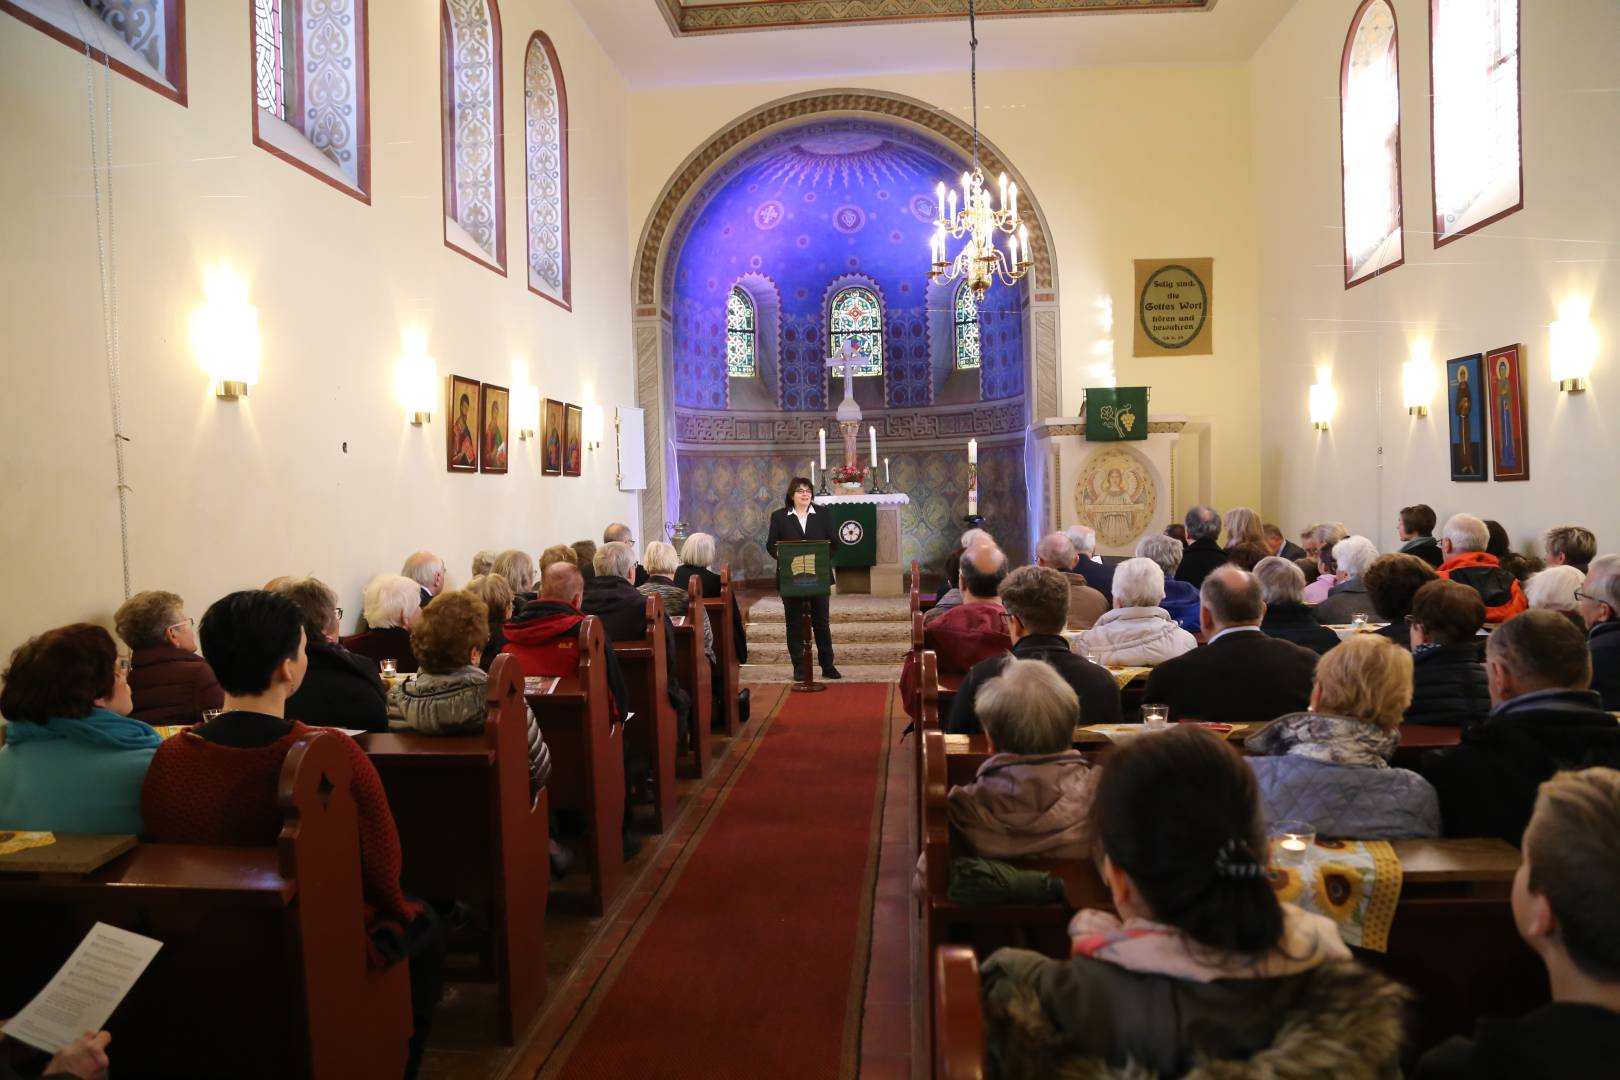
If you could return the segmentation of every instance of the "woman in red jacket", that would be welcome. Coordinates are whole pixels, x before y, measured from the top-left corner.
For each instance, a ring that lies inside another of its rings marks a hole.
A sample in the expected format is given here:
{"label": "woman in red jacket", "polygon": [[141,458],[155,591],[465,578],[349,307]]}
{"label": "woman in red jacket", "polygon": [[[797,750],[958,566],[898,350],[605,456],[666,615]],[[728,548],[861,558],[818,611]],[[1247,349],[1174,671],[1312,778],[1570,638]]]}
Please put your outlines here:
{"label": "woman in red jacket", "polygon": [[[223,714],[166,741],[157,749],[143,785],[142,804],[149,841],[172,843],[267,846],[275,844],[283,822],[276,792],[283,759],[294,744],[313,730],[285,716],[286,699],[298,688],[307,665],[303,615],[291,601],[268,591],[246,591],[229,594],[207,610],[198,629],[202,647],[226,694]],[[409,958],[414,1026],[406,1076],[415,1076],[433,1011],[441,991],[445,943],[442,929],[431,909],[407,897],[400,886],[401,860],[400,842],[381,781],[363,750],[348,737],[337,734],[349,756],[359,829],[361,868],[374,963],[385,964]]]}

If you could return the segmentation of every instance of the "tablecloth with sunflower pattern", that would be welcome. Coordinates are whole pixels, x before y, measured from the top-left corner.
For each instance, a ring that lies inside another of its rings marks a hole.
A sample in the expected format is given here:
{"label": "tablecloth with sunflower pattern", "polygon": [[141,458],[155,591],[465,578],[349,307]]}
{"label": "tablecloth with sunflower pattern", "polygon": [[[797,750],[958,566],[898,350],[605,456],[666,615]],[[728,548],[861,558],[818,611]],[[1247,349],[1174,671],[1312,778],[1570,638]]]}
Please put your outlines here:
{"label": "tablecloth with sunflower pattern", "polygon": [[1383,952],[1387,950],[1388,936],[1401,892],[1402,868],[1398,857],[1388,841],[1334,840],[1318,838],[1300,865],[1278,865],[1274,854],[1270,871],[1272,885],[1280,900],[1333,919],[1347,945]]}

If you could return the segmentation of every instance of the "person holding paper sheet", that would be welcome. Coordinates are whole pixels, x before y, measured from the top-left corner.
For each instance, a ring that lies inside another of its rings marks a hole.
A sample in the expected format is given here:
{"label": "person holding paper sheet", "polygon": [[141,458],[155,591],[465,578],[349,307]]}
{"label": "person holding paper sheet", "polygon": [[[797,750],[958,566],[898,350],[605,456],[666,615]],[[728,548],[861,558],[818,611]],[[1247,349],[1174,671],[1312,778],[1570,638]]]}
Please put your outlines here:
{"label": "person holding paper sheet", "polygon": [[111,635],[101,627],[81,622],[48,631],[17,647],[0,679],[0,713],[8,722],[4,746],[0,746],[0,828],[71,833],[142,834],[140,787],[161,737],[149,725],[126,715],[133,707],[126,662],[119,656]]}
{"label": "person holding paper sheet", "polygon": [[[87,1033],[55,1054],[40,1075],[41,1080],[67,1080],[72,1077],[81,1080],[107,1080],[110,1060],[106,1050],[112,1036],[106,1031]],[[0,1080],[21,1080],[22,1074],[13,1070],[4,1057],[0,1055]]]}

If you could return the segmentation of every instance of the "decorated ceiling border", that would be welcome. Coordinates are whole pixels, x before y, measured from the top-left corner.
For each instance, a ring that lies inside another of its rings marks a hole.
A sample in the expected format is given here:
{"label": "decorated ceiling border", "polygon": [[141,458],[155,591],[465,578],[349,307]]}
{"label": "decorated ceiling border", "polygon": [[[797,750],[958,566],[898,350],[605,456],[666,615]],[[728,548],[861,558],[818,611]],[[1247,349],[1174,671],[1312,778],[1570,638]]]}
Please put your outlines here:
{"label": "decorated ceiling border", "polygon": [[[772,2],[748,0],[711,4],[689,4],[679,0],[660,0],[660,7],[674,37],[787,28],[891,22],[905,22],[960,18],[967,15],[968,0],[779,0]],[[979,18],[1201,11],[1212,9],[1217,0],[977,0]]]}
{"label": "decorated ceiling border", "polygon": [[[831,115],[882,116],[934,135],[959,152],[971,152],[972,130],[952,116],[918,99],[869,91],[839,90],[813,93],[774,101],[740,118],[713,136],[684,162],[659,197],[644,228],[638,250],[634,293],[638,313],[656,314],[660,303],[659,274],[661,260],[679,254],[670,240],[679,215],[692,203],[710,176],[732,156],[781,125],[812,117]],[[1034,264],[1032,275],[1037,301],[1054,290],[1055,280],[1048,238],[1036,194],[982,132],[979,139],[981,164],[989,177],[1005,172],[1017,179],[1029,211],[1027,221]]]}

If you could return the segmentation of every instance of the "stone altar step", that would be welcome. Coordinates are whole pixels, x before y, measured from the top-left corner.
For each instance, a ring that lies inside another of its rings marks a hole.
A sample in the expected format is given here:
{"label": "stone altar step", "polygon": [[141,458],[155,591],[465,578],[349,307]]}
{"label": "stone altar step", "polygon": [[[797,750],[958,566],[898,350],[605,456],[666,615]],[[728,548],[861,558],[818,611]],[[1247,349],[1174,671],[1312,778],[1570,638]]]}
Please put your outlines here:
{"label": "stone altar step", "polygon": [[[846,662],[853,665],[889,665],[892,678],[898,678],[900,666],[910,649],[909,640],[896,643],[851,643],[841,640],[836,628],[833,634],[834,658],[841,669]],[[780,665],[785,668],[790,665],[790,655],[785,642],[756,642],[750,635],[749,648],[750,667],[758,665]]]}
{"label": "stone altar step", "polygon": [[[834,641],[839,644],[878,643],[901,643],[909,646],[911,629],[909,622],[866,622],[829,620],[833,628]],[[786,624],[778,610],[774,620],[751,618],[747,632],[751,653],[755,644],[785,643],[786,637]]]}
{"label": "stone altar step", "polygon": [[[867,595],[836,595],[830,598],[829,621],[833,623],[852,622],[899,622],[907,625],[909,634],[909,601],[906,596],[888,597],[875,597]],[[749,613],[749,624],[771,622],[783,625],[783,609],[780,597],[768,594],[754,602]]]}

